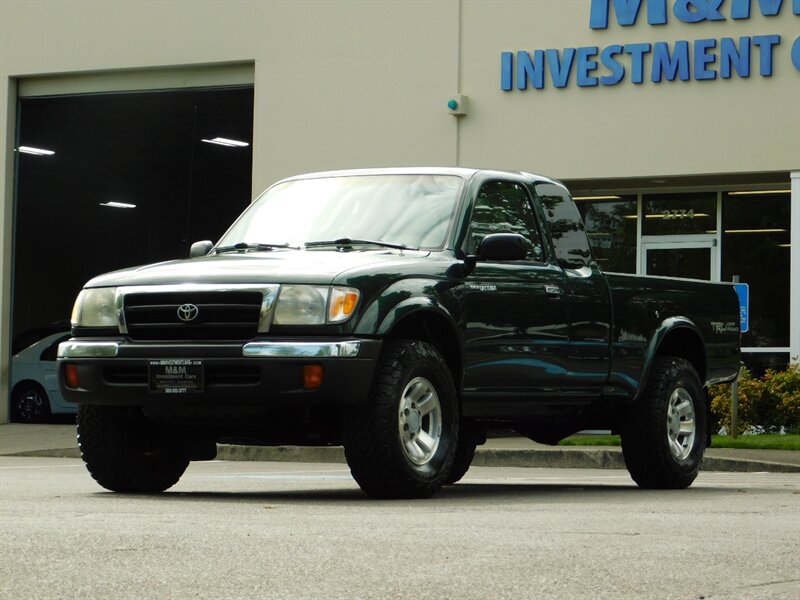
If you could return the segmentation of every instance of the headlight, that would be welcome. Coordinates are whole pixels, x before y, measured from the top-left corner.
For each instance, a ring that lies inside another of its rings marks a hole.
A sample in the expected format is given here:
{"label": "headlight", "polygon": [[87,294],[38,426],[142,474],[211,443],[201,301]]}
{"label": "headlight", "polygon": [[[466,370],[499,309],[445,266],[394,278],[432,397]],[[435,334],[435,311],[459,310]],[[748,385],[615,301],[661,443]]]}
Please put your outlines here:
{"label": "headlight", "polygon": [[115,304],[116,288],[97,288],[95,289],[85,289],[81,291],[74,305],[71,318],[72,327],[118,327],[117,313]]}
{"label": "headlight", "polygon": [[354,312],[358,303],[359,293],[357,289],[344,287],[322,287],[302,285],[285,285],[281,287],[274,315],[274,325],[319,325],[327,323],[338,323],[346,321]]}
{"label": "headlight", "polygon": [[278,325],[312,325],[325,323],[327,300],[329,287],[316,287],[301,285],[283,285],[280,291],[274,317],[274,323]]}

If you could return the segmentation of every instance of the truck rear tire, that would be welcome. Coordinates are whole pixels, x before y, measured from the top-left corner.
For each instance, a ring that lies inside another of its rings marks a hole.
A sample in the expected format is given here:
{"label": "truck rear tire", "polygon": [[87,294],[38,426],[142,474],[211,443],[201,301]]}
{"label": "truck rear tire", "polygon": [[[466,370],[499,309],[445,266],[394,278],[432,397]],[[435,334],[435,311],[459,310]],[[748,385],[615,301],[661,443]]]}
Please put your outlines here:
{"label": "truck rear tire", "polygon": [[358,407],[346,415],[343,428],[345,455],[353,477],[367,495],[379,498],[426,498],[435,494],[446,482],[451,470],[458,437],[458,416],[456,392],[452,377],[443,358],[434,347],[425,342],[413,340],[390,340],[385,343],[373,384],[369,403]]}
{"label": "truck rear tire", "polygon": [[188,452],[172,438],[167,430],[147,420],[135,410],[122,407],[94,406],[82,405],[79,409],[77,419],[78,440],[82,457],[91,476],[102,486],[110,491],[132,493],[155,493],[163,491],[176,484],[189,465]]}
{"label": "truck rear tire", "polygon": [[705,450],[707,427],[707,411],[705,395],[696,370],[686,359],[674,357],[656,357],[644,395],[631,406],[621,433],[622,450],[626,466],[633,480],[641,487],[649,489],[681,489],[690,486],[698,474]]}

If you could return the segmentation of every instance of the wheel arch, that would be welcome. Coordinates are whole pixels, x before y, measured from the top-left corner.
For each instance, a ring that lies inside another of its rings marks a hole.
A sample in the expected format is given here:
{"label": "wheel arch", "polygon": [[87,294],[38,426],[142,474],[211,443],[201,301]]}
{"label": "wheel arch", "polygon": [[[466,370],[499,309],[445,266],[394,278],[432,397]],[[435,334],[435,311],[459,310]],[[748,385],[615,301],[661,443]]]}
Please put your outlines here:
{"label": "wheel arch", "polygon": [[657,330],[651,342],[647,355],[639,390],[636,397],[640,397],[647,385],[656,357],[672,356],[685,359],[694,367],[703,386],[706,382],[707,370],[707,359],[704,339],[698,327],[688,319],[678,317],[666,320]]}
{"label": "wheel arch", "polygon": [[463,357],[458,334],[447,312],[431,304],[427,306],[416,306],[412,310],[400,311],[394,311],[398,316],[387,323],[388,317],[380,331],[386,339],[415,339],[427,342],[434,346],[442,356],[451,372],[458,393],[460,394],[463,371]]}
{"label": "wheel arch", "polygon": [[49,397],[45,389],[43,384],[36,380],[29,378],[25,378],[27,379],[22,379],[15,383],[14,384],[10,391],[10,397],[13,398],[18,394],[20,390],[25,388],[26,386],[30,386],[35,387],[43,394],[45,399],[49,400]]}

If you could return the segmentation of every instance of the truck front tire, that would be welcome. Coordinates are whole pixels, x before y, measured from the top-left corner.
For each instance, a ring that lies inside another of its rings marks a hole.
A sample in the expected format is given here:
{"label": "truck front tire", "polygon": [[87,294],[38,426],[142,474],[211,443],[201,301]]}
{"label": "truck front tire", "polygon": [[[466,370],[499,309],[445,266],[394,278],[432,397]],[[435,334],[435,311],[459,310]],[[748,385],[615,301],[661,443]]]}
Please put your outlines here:
{"label": "truck front tire", "polygon": [[696,370],[686,359],[673,357],[656,357],[645,392],[630,408],[621,435],[623,456],[631,477],[641,487],[649,489],[681,489],[690,486],[698,474],[705,450],[707,430],[707,411],[705,395]]}
{"label": "truck front tire", "polygon": [[458,437],[458,416],[456,392],[452,377],[443,358],[434,347],[425,342],[413,340],[387,341],[377,369],[369,403],[346,414],[343,430],[345,455],[353,477],[366,493],[376,498],[427,498],[439,491],[450,475]]}
{"label": "truck front tire", "polygon": [[167,430],[146,420],[137,410],[123,407],[96,406],[82,405],[79,409],[77,420],[78,440],[82,457],[92,477],[102,486],[110,491],[132,493],[155,493],[163,491],[176,484],[189,465],[188,452],[172,438]]}

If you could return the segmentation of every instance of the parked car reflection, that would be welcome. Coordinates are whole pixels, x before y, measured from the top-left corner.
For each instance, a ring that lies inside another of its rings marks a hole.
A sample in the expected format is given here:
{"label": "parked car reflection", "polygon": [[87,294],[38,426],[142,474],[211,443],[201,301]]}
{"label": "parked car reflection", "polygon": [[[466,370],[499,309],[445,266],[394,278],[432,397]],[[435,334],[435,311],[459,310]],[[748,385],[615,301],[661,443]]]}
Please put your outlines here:
{"label": "parked car reflection", "polygon": [[77,412],[77,406],[66,402],[61,395],[58,387],[56,355],[59,343],[69,338],[71,334],[63,331],[46,336],[12,356],[11,365],[10,394],[10,415],[12,421],[25,423],[44,422],[55,419],[58,414],[62,416],[59,420],[65,420],[68,416]]}

